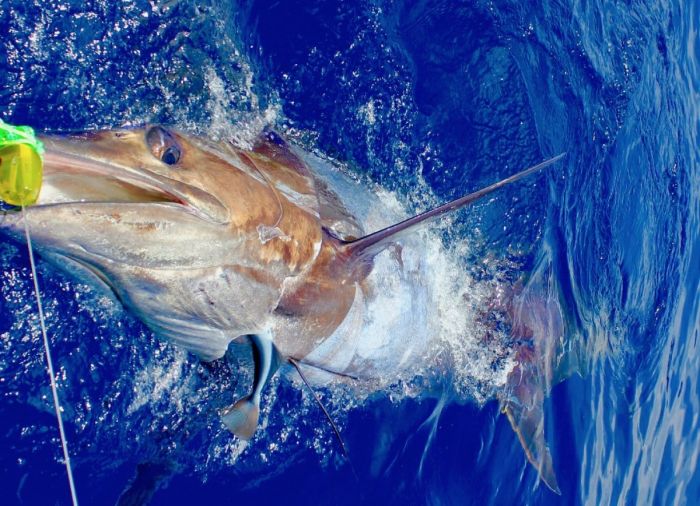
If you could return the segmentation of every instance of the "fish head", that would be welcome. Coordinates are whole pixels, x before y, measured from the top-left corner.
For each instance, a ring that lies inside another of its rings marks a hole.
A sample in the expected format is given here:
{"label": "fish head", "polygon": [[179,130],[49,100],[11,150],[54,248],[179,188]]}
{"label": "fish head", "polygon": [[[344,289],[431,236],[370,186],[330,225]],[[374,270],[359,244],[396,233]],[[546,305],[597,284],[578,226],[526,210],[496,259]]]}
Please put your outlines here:
{"label": "fish head", "polygon": [[[229,339],[255,330],[278,300],[284,280],[308,268],[318,253],[322,237],[316,209],[301,204],[313,196],[313,185],[304,174],[260,154],[154,125],[143,128],[42,136],[45,148],[43,184],[37,203],[24,211],[34,244],[50,258],[67,259],[84,267],[110,286],[138,315],[171,338],[178,326],[182,334],[197,335],[202,329],[191,329],[192,322],[227,332]],[[22,213],[16,212],[0,218],[0,228],[22,234]],[[171,312],[155,323],[152,314],[165,308]]]}
{"label": "fish head", "polygon": [[[71,230],[77,235],[70,241],[71,233],[60,234],[60,241],[68,249],[76,242],[86,242],[88,228],[100,235],[106,231],[133,245],[143,244],[143,236],[156,235],[159,228],[169,228],[172,234],[186,233],[191,239],[218,236],[244,237],[257,224],[275,222],[279,208],[265,181],[246,166],[235,149],[157,126],[150,126],[145,128],[91,132],[62,136],[46,136],[41,138],[46,148],[42,189],[37,204],[28,210],[37,232],[50,238],[52,234],[41,226],[49,223],[53,229]],[[135,227],[120,225],[119,218],[131,213]],[[44,215],[48,218],[39,224],[39,215]],[[132,233],[134,227],[141,232],[136,236]]]}

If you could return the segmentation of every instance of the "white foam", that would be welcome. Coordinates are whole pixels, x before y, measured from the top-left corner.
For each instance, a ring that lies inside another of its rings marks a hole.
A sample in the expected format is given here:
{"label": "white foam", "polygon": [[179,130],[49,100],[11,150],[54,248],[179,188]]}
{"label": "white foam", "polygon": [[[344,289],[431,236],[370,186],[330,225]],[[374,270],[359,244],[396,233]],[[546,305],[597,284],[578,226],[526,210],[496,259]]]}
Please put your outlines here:
{"label": "white foam", "polygon": [[176,406],[178,410],[182,410],[182,400],[188,396],[188,386],[184,376],[184,367],[187,357],[185,351],[179,350],[175,355],[175,360],[161,360],[151,362],[143,369],[137,372],[133,382],[134,397],[127,409],[127,414],[131,415],[146,405],[154,403],[166,397]]}
{"label": "white foam", "polygon": [[[336,333],[309,357],[311,361],[324,364],[330,368],[354,372],[370,381],[359,382],[352,390],[357,402],[378,391],[391,388],[393,397],[398,401],[408,395],[439,395],[428,387],[426,391],[418,391],[410,384],[429,377],[436,386],[449,377],[449,388],[456,399],[462,401],[473,399],[482,402],[490,398],[495,390],[502,387],[513,364],[508,350],[496,340],[487,345],[484,341],[486,330],[482,321],[484,309],[498,287],[494,282],[481,282],[474,279],[462,259],[469,254],[469,244],[466,238],[449,248],[443,247],[440,228],[415,234],[403,240],[400,251],[403,267],[399,263],[397,253],[387,250],[376,258],[374,268],[368,279],[370,290],[356,304],[352,313]],[[349,179],[338,184],[339,168],[315,157],[307,156],[306,161],[332,184],[350,210],[361,222],[366,232],[377,230],[408,216],[409,212],[400,202],[398,195],[376,188],[371,191]],[[328,375],[312,374],[319,386],[328,384]],[[348,385],[344,380],[337,393],[347,402],[343,393]]]}
{"label": "white foam", "polygon": [[[231,90],[217,72],[213,66],[208,67],[205,73],[205,78],[209,91],[209,98],[206,109],[210,112],[211,122],[206,135],[216,140],[227,140],[244,149],[251,149],[254,142],[265,127],[276,122],[278,118],[280,109],[278,103],[274,102],[264,110],[260,109],[259,100],[255,92],[253,82],[253,73],[249,64],[242,60],[238,62],[241,67],[243,75],[243,82],[238,84],[236,91]],[[237,96],[249,105],[249,111],[231,108],[231,95]]]}

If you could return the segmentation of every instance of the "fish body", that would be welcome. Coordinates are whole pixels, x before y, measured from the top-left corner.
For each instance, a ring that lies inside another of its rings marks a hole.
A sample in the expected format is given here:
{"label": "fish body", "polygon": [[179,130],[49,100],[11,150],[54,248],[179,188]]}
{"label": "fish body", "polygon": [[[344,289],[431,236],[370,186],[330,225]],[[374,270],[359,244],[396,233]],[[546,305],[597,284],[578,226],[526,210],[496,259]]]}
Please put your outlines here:
{"label": "fish body", "polygon": [[[256,430],[263,388],[283,363],[292,363],[306,383],[300,364],[347,378],[363,372],[377,350],[354,334],[377,305],[382,290],[401,291],[374,283],[372,275],[379,253],[389,250],[394,272],[404,276],[400,246],[414,230],[559,160],[563,154],[478,191],[421,214],[369,233],[351,210],[353,202],[343,201],[333,187],[333,175],[311,171],[305,153],[288,145],[275,133],[267,130],[246,150],[227,142],[213,142],[154,125],[138,129],[104,131],[42,138],[46,148],[43,185],[37,204],[24,211],[34,242],[44,255],[62,267],[94,277],[111,288],[117,298],[157,334],[209,362],[223,357],[231,341],[252,347],[255,366],[252,393],[223,412],[222,420],[233,433],[249,439]],[[538,414],[520,409],[533,399],[541,406],[544,391],[510,378],[512,396],[503,399],[504,408],[530,459],[554,491],[557,487]],[[23,227],[21,213],[7,213],[0,222],[0,228],[19,234]],[[402,363],[410,350],[390,350],[394,363]],[[402,302],[410,306],[425,294],[411,292]],[[522,363],[537,360],[529,355]],[[387,305],[381,311],[397,310]]]}

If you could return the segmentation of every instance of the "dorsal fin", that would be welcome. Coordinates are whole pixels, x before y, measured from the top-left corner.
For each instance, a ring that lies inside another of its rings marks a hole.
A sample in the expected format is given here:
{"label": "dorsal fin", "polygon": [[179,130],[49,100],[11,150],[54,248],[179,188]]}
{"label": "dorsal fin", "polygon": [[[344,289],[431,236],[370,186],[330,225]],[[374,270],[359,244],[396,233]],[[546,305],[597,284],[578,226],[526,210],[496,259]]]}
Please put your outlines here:
{"label": "dorsal fin", "polygon": [[419,227],[431,222],[448,213],[467,206],[500,188],[517,181],[531,174],[539,171],[563,158],[566,153],[562,153],[491,185],[430,210],[353,241],[341,241],[340,249],[350,265],[363,260],[369,261],[389,244],[394,242],[403,235],[413,232]]}

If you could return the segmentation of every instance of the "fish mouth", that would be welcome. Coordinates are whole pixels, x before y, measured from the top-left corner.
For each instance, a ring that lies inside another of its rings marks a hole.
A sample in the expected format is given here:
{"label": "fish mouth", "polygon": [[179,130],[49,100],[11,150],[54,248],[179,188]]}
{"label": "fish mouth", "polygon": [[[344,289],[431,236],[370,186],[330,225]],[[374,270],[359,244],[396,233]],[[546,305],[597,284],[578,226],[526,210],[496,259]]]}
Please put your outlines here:
{"label": "fish mouth", "polygon": [[41,192],[35,206],[40,208],[66,206],[77,206],[91,204],[114,206],[127,205],[157,205],[179,209],[206,221],[218,224],[225,223],[228,218],[228,211],[218,199],[204,190],[154,172],[137,163],[132,166],[78,152],[69,145],[64,147],[60,140],[49,138],[42,139],[46,147]]}
{"label": "fish mouth", "polygon": [[44,170],[41,193],[36,205],[45,206],[65,204],[106,203],[110,204],[129,203],[170,203],[183,206],[189,205],[186,198],[170,188],[159,178],[101,161],[83,157],[79,155],[52,150],[47,150],[44,157]]}

